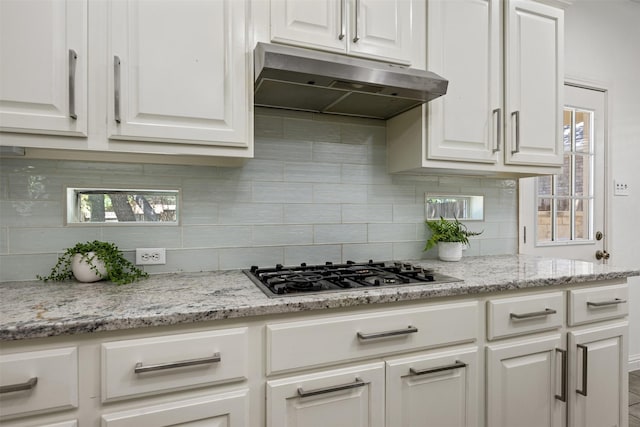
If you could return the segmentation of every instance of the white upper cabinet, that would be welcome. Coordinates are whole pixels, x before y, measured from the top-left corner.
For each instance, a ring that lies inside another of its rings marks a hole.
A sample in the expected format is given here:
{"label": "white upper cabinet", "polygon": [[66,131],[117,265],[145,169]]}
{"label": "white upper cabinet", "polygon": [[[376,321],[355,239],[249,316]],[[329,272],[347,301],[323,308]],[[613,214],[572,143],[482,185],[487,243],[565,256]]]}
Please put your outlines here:
{"label": "white upper cabinet", "polygon": [[87,136],[87,0],[1,0],[0,5],[0,127],[1,131]]}
{"label": "white upper cabinet", "polygon": [[416,22],[424,24],[424,6],[415,1],[396,0],[274,0],[271,3],[271,41],[362,57],[388,61],[408,65],[420,64],[420,60],[414,57],[419,54],[414,48],[421,43],[421,33],[424,29],[416,27]]}
{"label": "white upper cabinet", "polygon": [[564,74],[563,62],[564,48],[564,14],[563,10],[527,0],[511,0],[507,2],[505,45],[505,130],[505,162],[509,164],[526,164],[558,166],[562,164],[563,156],[562,136],[563,132],[562,114]]}
{"label": "white upper cabinet", "polygon": [[447,94],[427,104],[388,121],[389,172],[414,172],[427,173],[441,171],[506,176],[521,176],[556,173],[562,163],[562,148],[563,22],[564,10],[530,0],[476,0],[434,1],[427,2],[427,68],[449,80]]}
{"label": "white upper cabinet", "polygon": [[244,25],[246,4],[242,1],[173,1],[155,2],[130,0],[110,2],[109,51],[110,74],[108,104],[109,137],[119,139],[149,140],[208,145],[226,145],[247,146],[248,140],[247,88],[246,77],[250,71],[247,59]]}

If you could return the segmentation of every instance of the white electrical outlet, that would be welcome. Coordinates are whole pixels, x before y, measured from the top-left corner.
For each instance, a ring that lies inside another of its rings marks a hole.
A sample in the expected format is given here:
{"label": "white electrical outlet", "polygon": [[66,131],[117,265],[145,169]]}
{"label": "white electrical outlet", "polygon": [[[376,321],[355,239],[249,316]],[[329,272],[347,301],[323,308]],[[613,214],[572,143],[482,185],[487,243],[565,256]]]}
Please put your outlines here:
{"label": "white electrical outlet", "polygon": [[136,248],[136,265],[155,265],[166,264],[166,252],[165,248]]}
{"label": "white electrical outlet", "polygon": [[628,184],[624,182],[616,181],[614,181],[614,195],[617,196],[629,196],[630,194],[630,188]]}

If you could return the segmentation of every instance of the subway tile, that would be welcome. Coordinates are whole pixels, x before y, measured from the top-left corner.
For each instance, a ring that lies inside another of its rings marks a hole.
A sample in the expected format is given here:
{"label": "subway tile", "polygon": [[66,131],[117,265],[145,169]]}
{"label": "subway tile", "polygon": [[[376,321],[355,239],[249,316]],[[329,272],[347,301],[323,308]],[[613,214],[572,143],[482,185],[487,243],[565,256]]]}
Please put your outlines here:
{"label": "subway tile", "polygon": [[143,164],[143,174],[146,176],[151,176],[155,178],[160,177],[215,177],[219,176],[219,171],[224,168],[220,168],[213,166],[183,165],[148,164]]}
{"label": "subway tile", "polygon": [[256,109],[254,117],[254,137],[257,138],[261,137],[274,138],[283,138],[284,134],[283,118],[273,115],[265,115],[263,109],[260,110]]}
{"label": "subway tile", "polygon": [[242,167],[228,168],[221,168],[219,172],[219,178],[232,181],[241,180],[279,181],[282,181],[284,176],[284,163],[279,160],[255,159],[250,159]]}
{"label": "subway tile", "polygon": [[414,241],[416,238],[416,224],[368,224],[368,242],[389,242],[410,241]]}
{"label": "subway tile", "polygon": [[340,262],[342,257],[342,249],[341,245],[310,245],[308,246],[289,246],[284,248],[284,261],[285,265],[298,265],[304,262],[308,264],[323,264],[329,261],[336,262]]}
{"label": "subway tile", "polygon": [[304,245],[313,243],[313,226],[309,225],[284,225],[280,226],[274,225],[257,225],[253,227],[253,245],[263,246],[286,245]]}
{"label": "subway tile", "polygon": [[334,123],[328,122],[310,120],[303,120],[295,118],[285,118],[283,123],[284,131],[283,133],[284,139],[296,141],[312,141],[335,142],[340,142],[341,138],[340,125]]}
{"label": "subway tile", "polygon": [[4,226],[0,226],[0,254],[8,254],[7,229],[8,228]]}
{"label": "subway tile", "polygon": [[148,247],[178,248],[182,247],[181,230],[179,226],[146,225],[142,226],[133,225],[119,226],[115,225],[113,226],[103,226],[102,233],[105,240],[116,244],[122,250],[133,250],[137,248]]}
{"label": "subway tile", "polygon": [[486,256],[489,255],[496,255],[513,254],[517,253],[517,239],[470,239],[470,242],[473,247],[478,241],[479,245],[480,255]]}
{"label": "subway tile", "polygon": [[369,185],[367,188],[367,202],[372,203],[386,203],[409,204],[416,203],[415,187],[411,185]]}
{"label": "subway tile", "polygon": [[144,270],[150,274],[154,274],[176,272],[190,272],[215,271],[219,269],[219,263],[218,259],[219,249],[172,249],[166,251],[166,259],[167,263],[164,265],[154,265],[144,266]]}
{"label": "subway tile", "polygon": [[182,197],[184,201],[228,202],[247,202],[251,201],[252,193],[252,183],[248,181],[218,180],[219,179],[184,179],[182,189]]}
{"label": "subway tile", "polygon": [[[384,126],[384,121],[379,120],[375,122],[370,120],[366,122],[353,124],[351,123],[344,123],[341,127],[341,140],[345,143],[353,144],[380,145],[386,145],[386,129]],[[374,126],[370,126],[370,124],[374,124]]]}
{"label": "subway tile", "polygon": [[367,196],[367,186],[363,185],[349,184],[313,184],[313,201],[316,203],[365,203]]}
{"label": "subway tile", "polygon": [[271,266],[284,263],[284,251],[282,247],[263,247],[259,248],[249,247],[237,248],[220,249],[219,254],[219,267],[221,270],[244,269],[249,269],[252,265],[265,266]]}
{"label": "subway tile", "polygon": [[269,159],[285,161],[312,161],[312,141],[295,141],[267,138],[256,138],[254,144],[254,158],[259,159]]}
{"label": "subway tile", "polygon": [[219,203],[211,202],[203,202],[196,200],[183,200],[182,207],[179,212],[181,224],[186,225],[204,225],[219,224]]}
{"label": "subway tile", "polygon": [[67,173],[74,171],[79,171],[83,173],[96,174],[103,173],[107,175],[116,173],[120,174],[143,175],[143,165],[139,163],[122,163],[100,162],[70,161],[59,161],[57,165],[58,169]]}
{"label": "subway tile", "polygon": [[338,164],[325,163],[307,162],[301,163],[285,163],[284,172],[285,181],[290,182],[306,182],[329,183],[339,183],[341,180],[341,166]]}
{"label": "subway tile", "polygon": [[48,254],[31,254],[9,255],[0,255],[0,282],[11,281],[15,281],[36,280],[38,275],[42,276],[46,276],[50,274],[51,270],[55,265],[57,261],[58,255],[53,252]]}
{"label": "subway tile", "polygon": [[314,204],[292,204],[284,206],[284,222],[288,224],[312,224],[335,223],[341,223],[341,204],[324,204],[316,203]]}
{"label": "subway tile", "polygon": [[368,148],[366,145],[346,144],[337,142],[333,143],[325,142],[313,142],[313,161],[342,164],[343,163],[367,164],[369,159],[368,152]]}
{"label": "subway tile", "polygon": [[333,225],[314,225],[314,243],[318,244],[337,243],[363,243],[367,241],[367,224],[337,224]]}
{"label": "subway tile", "polygon": [[375,165],[343,164],[342,169],[341,182],[349,184],[392,184],[392,177],[386,172],[386,168]]}
{"label": "subway tile", "polygon": [[425,220],[425,206],[424,202],[419,204],[393,204],[393,221],[399,223],[423,223]]}
{"label": "subway tile", "polygon": [[83,227],[74,227],[44,228],[40,227],[26,228],[11,227],[8,231],[8,245],[10,254],[30,254],[50,252],[62,252],[67,248],[75,246],[78,243],[102,239],[101,227]]}
{"label": "subway tile", "polygon": [[381,261],[391,260],[393,257],[393,248],[391,243],[366,243],[362,244],[344,244],[342,251],[343,252],[342,261],[367,262],[368,260]]}
{"label": "subway tile", "polygon": [[389,223],[393,221],[393,206],[390,204],[342,204],[342,223]]}
{"label": "subway tile", "polygon": [[183,248],[187,249],[200,248],[216,248],[239,247],[247,247],[252,245],[252,226],[220,226],[184,226],[182,234]]}
{"label": "subway tile", "polygon": [[238,204],[219,204],[219,224],[281,224],[283,221],[283,206],[279,204],[243,203]]}
{"label": "subway tile", "polygon": [[58,227],[63,224],[64,214],[64,209],[61,203],[62,199],[57,200],[49,200],[45,201],[33,200],[0,200],[0,217],[4,226],[23,227],[27,227],[31,226],[38,227]]}
{"label": "subway tile", "polygon": [[253,202],[276,203],[308,203],[312,201],[312,184],[306,183],[269,182],[253,182]]}
{"label": "subway tile", "polygon": [[393,258],[396,260],[413,260],[433,258],[437,258],[437,247],[427,252],[423,251],[426,242],[421,240],[420,241],[400,242],[393,242]]}
{"label": "subway tile", "polygon": [[[369,127],[373,126],[379,128],[384,132],[386,128],[386,123],[384,120],[364,118],[358,117],[352,117],[339,115],[315,113],[313,115],[313,120],[323,122],[327,122],[356,127]],[[344,138],[344,132],[343,135],[343,140]]]}

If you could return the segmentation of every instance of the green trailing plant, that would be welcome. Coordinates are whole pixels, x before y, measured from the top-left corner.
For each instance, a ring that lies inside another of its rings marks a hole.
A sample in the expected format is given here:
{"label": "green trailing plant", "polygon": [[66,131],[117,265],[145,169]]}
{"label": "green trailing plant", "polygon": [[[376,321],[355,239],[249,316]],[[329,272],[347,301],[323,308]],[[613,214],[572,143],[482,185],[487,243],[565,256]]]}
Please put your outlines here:
{"label": "green trailing plant", "polygon": [[459,242],[465,244],[469,243],[468,237],[479,235],[484,231],[478,232],[473,232],[468,230],[467,227],[456,218],[453,220],[448,220],[441,217],[439,220],[429,220],[425,221],[426,225],[431,230],[431,236],[427,241],[424,250],[428,250],[435,246],[439,242]]}
{"label": "green trailing plant", "polygon": [[52,268],[51,272],[48,276],[44,277],[38,275],[37,278],[44,281],[62,281],[74,278],[71,266],[74,255],[81,254],[83,260],[87,261],[91,269],[100,276],[100,273],[93,261],[97,259],[103,262],[106,270],[105,279],[117,284],[127,284],[149,275],[126,259],[115,244],[96,240],[92,242],[78,243],[72,247],[67,249],[58,259],[56,265]]}

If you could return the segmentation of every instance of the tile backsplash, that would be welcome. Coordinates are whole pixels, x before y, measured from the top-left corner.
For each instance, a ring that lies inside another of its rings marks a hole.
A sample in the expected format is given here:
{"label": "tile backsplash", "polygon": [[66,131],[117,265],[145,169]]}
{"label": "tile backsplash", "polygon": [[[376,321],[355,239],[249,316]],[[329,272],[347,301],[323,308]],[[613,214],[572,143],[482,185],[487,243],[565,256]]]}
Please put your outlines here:
{"label": "tile backsplash", "polygon": [[[0,164],[0,281],[34,279],[37,274],[47,274],[61,252],[77,242],[97,239],[114,242],[132,260],[135,247],[167,247],[167,265],[145,267],[150,273],[234,269],[273,264],[322,263],[326,261],[412,259],[436,257],[436,251],[422,252],[426,238],[424,193],[481,194],[485,196],[485,221],[466,223],[472,231],[484,230],[484,234],[473,238],[466,255],[512,254],[517,252],[517,194],[516,181],[468,177],[389,175],[386,170],[385,122],[263,109],[257,109],[255,121],[255,157],[240,168],[121,163],[94,163],[71,161],[2,158]],[[180,187],[182,194],[181,224],[177,226],[102,226],[98,225],[64,226],[65,186]]]}

